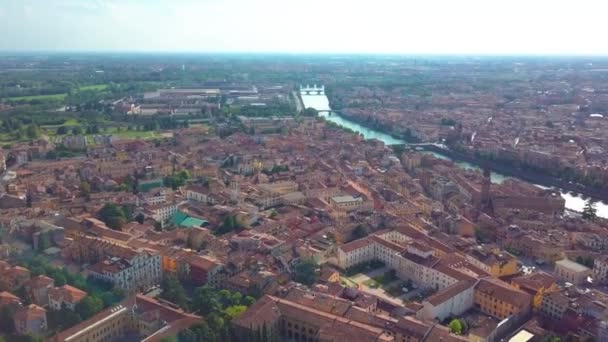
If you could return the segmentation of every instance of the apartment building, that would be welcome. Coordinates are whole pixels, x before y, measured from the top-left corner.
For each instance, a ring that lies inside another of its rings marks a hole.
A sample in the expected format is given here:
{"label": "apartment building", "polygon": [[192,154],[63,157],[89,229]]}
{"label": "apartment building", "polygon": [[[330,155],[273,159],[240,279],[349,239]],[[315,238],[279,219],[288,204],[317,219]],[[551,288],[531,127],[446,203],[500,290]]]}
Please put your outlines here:
{"label": "apartment building", "polygon": [[519,276],[511,280],[511,285],[529,294],[533,297],[532,302],[532,308],[535,312],[540,310],[545,294],[557,290],[556,278],[553,276],[543,272],[536,272],[531,274]]}
{"label": "apartment building", "polygon": [[345,269],[375,259],[375,251],[373,242],[367,238],[359,239],[340,246],[337,250],[338,267]]}
{"label": "apartment building", "polygon": [[523,291],[519,290],[500,280],[492,278],[485,278],[480,280],[475,287],[474,302],[476,307],[483,312],[493,316],[501,320],[511,316],[522,316],[527,314],[531,310],[532,297]]}
{"label": "apartment building", "polygon": [[33,303],[42,306],[48,305],[49,297],[49,292],[54,286],[54,279],[43,275],[39,275],[30,279],[25,285],[25,289],[29,297]]}
{"label": "apartment building", "polygon": [[87,296],[86,292],[72,286],[66,284],[60,287],[56,287],[49,290],[48,295],[48,299],[49,307],[54,310],[60,310],[64,307],[70,310],[75,310],[77,304]]}
{"label": "apartment building", "polygon": [[585,266],[575,262],[568,259],[564,259],[556,262],[554,271],[556,276],[562,280],[576,285],[580,285],[586,282],[588,277],[592,274],[592,270]]}
{"label": "apartment building", "polygon": [[210,188],[202,185],[191,184],[186,187],[186,199],[200,202],[206,204],[214,204],[214,199],[210,196],[211,192]]}
{"label": "apartment building", "polygon": [[178,210],[178,208],[181,203],[162,203],[155,205],[149,206],[146,208],[149,213],[154,220],[158,222],[165,222],[169,220]]}
{"label": "apartment building", "polygon": [[162,276],[161,260],[161,256],[159,252],[147,249],[135,248],[109,243],[103,240],[94,238],[81,238],[76,240],[68,252],[72,257],[81,262],[89,262],[94,263],[88,268],[89,273],[92,277],[108,281],[128,292],[148,289],[153,286],[159,284]]}
{"label": "apartment building", "polygon": [[27,306],[18,308],[13,317],[15,331],[20,334],[42,334],[47,328],[47,323],[46,310],[38,305],[32,304]]}

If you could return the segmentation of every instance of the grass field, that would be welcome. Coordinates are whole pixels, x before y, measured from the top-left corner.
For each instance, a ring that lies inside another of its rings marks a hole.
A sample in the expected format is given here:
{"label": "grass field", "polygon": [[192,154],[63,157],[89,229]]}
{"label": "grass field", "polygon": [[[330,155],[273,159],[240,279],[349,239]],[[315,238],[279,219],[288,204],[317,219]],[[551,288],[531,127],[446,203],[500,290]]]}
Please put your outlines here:
{"label": "grass field", "polygon": [[8,98],[8,100],[18,101],[25,100],[23,101],[42,100],[56,100],[60,101],[64,100],[67,95],[67,93],[63,93],[61,94],[39,95],[12,97]]}
{"label": "grass field", "polygon": [[100,84],[96,85],[91,85],[79,87],[79,90],[82,91],[92,90],[99,91],[105,90],[108,86],[107,84]]}
{"label": "grass field", "polygon": [[[42,100],[55,100],[62,101],[67,97],[67,93],[62,93],[58,94],[42,95],[22,96],[14,97],[9,97],[8,100],[18,101],[25,100],[23,101]],[[79,91],[101,91],[105,90],[108,86],[108,84],[99,84],[95,85],[90,85],[79,87]]]}
{"label": "grass field", "polygon": [[81,125],[79,121],[76,119],[72,118],[65,121],[65,122],[59,125],[41,125],[41,128],[46,129],[55,129],[59,127],[66,126],[68,127],[79,126]]}

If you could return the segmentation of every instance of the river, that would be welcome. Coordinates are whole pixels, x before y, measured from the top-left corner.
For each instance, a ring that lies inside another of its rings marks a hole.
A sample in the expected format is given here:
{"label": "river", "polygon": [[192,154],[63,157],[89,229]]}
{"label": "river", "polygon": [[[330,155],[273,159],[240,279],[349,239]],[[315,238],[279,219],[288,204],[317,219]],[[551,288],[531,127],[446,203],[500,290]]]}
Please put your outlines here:
{"label": "river", "polygon": [[[323,112],[318,115],[325,117],[328,120],[359,133],[366,139],[376,139],[382,141],[387,145],[404,144],[408,144],[403,140],[394,138],[390,135],[374,130],[342,117],[335,113],[330,112],[331,110],[327,97],[323,94],[308,95],[301,92],[301,98],[305,108],[311,107]],[[561,196],[566,200],[565,205],[567,209],[580,212],[584,208],[586,201],[581,195],[574,195],[565,191],[560,191]],[[604,218],[608,218],[608,205],[600,201],[596,202],[597,215]],[[493,183],[502,183],[508,176],[495,172],[491,172],[491,179]],[[467,162],[455,161],[455,164],[462,168],[468,169],[479,170],[479,167]],[[424,153],[430,153],[439,158],[446,159],[451,159],[446,156],[434,152],[426,151],[420,151]],[[547,189],[547,187],[534,184],[539,187]]]}

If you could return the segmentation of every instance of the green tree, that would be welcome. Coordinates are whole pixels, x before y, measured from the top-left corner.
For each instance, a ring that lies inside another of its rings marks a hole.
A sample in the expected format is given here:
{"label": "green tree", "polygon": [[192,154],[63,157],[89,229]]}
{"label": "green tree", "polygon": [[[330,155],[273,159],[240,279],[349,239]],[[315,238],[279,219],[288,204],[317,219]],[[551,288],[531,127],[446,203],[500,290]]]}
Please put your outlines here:
{"label": "green tree", "polygon": [[225,326],[226,324],[226,320],[220,316],[217,312],[211,312],[211,313],[207,315],[206,319],[208,323],[209,327],[216,331],[222,330]]}
{"label": "green tree", "polygon": [[41,234],[40,232],[38,243],[38,249],[41,251],[43,251],[52,246],[50,237],[48,232],[42,232]]}
{"label": "green tree", "polygon": [[67,284],[67,280],[64,274],[57,274],[57,275],[53,277],[55,286],[59,287]]}
{"label": "green tree", "polygon": [[303,260],[298,263],[295,267],[295,281],[305,285],[312,285],[316,281],[318,276],[316,272],[316,264],[311,260]]}
{"label": "green tree", "polygon": [[542,342],[561,342],[562,338],[554,334],[550,334],[548,335],[547,335],[542,338]]}
{"label": "green tree", "polygon": [[162,279],[161,286],[162,291],[161,297],[176,304],[184,309],[188,308],[187,304],[187,300],[186,293],[183,287],[178,279],[173,275],[169,274]]}
{"label": "green tree", "polygon": [[98,218],[104,222],[110,228],[116,230],[120,230],[124,224],[126,224],[129,220],[128,216],[130,215],[130,212],[126,212],[125,208],[117,205],[113,203],[107,203],[98,213]]}
{"label": "green tree", "polygon": [[254,304],[255,300],[255,298],[251,296],[245,296],[241,301],[242,304],[248,307]]}
{"label": "green tree", "polygon": [[81,322],[82,320],[78,313],[64,307],[61,310],[48,312],[47,316],[48,324],[50,330],[54,330],[61,331],[69,328]]}
{"label": "green tree", "polygon": [[365,226],[360,224],[353,230],[353,238],[355,239],[359,239],[368,236],[369,233],[366,227]]}
{"label": "green tree", "polygon": [[84,320],[88,319],[98,313],[103,309],[103,302],[100,298],[95,296],[89,295],[76,305],[76,311],[80,316]]}
{"label": "green tree", "polygon": [[40,137],[41,133],[40,129],[38,125],[34,123],[31,123],[31,124],[27,126],[26,133],[27,137],[30,139],[36,139]]}
{"label": "green tree", "polygon": [[247,307],[243,305],[233,305],[235,306],[231,306],[227,307],[224,311],[224,314],[230,319],[232,319],[238,316],[247,310]]}
{"label": "green tree", "polygon": [[141,224],[143,224],[145,220],[145,216],[141,213],[140,213],[134,217],[135,221],[136,221]]}
{"label": "green tree", "polygon": [[592,200],[588,200],[583,210],[582,214],[582,218],[589,221],[594,221],[597,217],[597,210],[595,206],[595,204]]}
{"label": "green tree", "polygon": [[301,115],[303,116],[310,117],[314,117],[318,116],[318,112],[315,108],[309,107],[300,112]]}
{"label": "green tree", "polygon": [[462,333],[462,325],[459,319],[453,319],[449,324],[450,331],[455,334],[457,335],[461,335]]}
{"label": "green tree", "polygon": [[178,173],[178,177],[182,180],[185,181],[189,179],[190,179],[190,174],[188,170],[182,170]]}
{"label": "green tree", "polygon": [[180,331],[178,335],[178,341],[181,342],[197,342],[197,334],[191,329],[187,329]]}
{"label": "green tree", "polygon": [[82,128],[79,126],[77,126],[72,128],[72,134],[75,135],[81,135],[83,132]]}
{"label": "green tree", "polygon": [[199,312],[204,315],[207,315],[213,312],[219,312],[221,309],[221,304],[218,298],[216,291],[210,287],[205,286],[196,289],[193,296],[193,305],[192,309],[196,312]]}
{"label": "green tree", "polygon": [[277,210],[274,208],[273,207],[270,211],[269,216],[271,218],[275,218],[278,214]]}
{"label": "green tree", "polygon": [[[215,333],[211,328],[208,323],[204,322],[196,325],[188,329],[193,334],[180,332],[179,336],[180,342],[201,341],[208,341],[212,342],[217,340],[217,337]],[[195,340],[188,340],[194,336]]]}

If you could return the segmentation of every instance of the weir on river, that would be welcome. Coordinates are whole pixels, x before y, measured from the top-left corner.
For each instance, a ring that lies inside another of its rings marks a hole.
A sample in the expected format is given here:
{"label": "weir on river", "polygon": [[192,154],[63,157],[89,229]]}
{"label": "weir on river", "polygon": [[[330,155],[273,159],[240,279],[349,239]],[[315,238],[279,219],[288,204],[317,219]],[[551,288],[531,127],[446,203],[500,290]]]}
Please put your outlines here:
{"label": "weir on river", "polygon": [[[374,130],[347,119],[331,111],[329,101],[324,93],[320,94],[316,92],[302,92],[301,90],[300,95],[305,108],[313,107],[320,112],[319,115],[324,117],[328,120],[359,133],[366,139],[374,139],[382,141],[387,145],[408,144],[404,140],[395,138],[391,135]],[[565,205],[567,209],[577,211],[582,211],[587,201],[580,195],[573,195],[566,191],[560,191],[561,196],[566,200]],[[601,217],[608,218],[608,205],[599,201],[596,203],[597,215]],[[479,167],[468,162],[454,161],[457,166],[467,169],[480,170]],[[499,173],[492,172],[491,179],[493,183],[501,183],[508,177]],[[430,153],[439,158],[452,160],[446,156],[433,152],[424,151],[424,153]],[[536,185],[542,188],[547,188],[542,186]]]}

